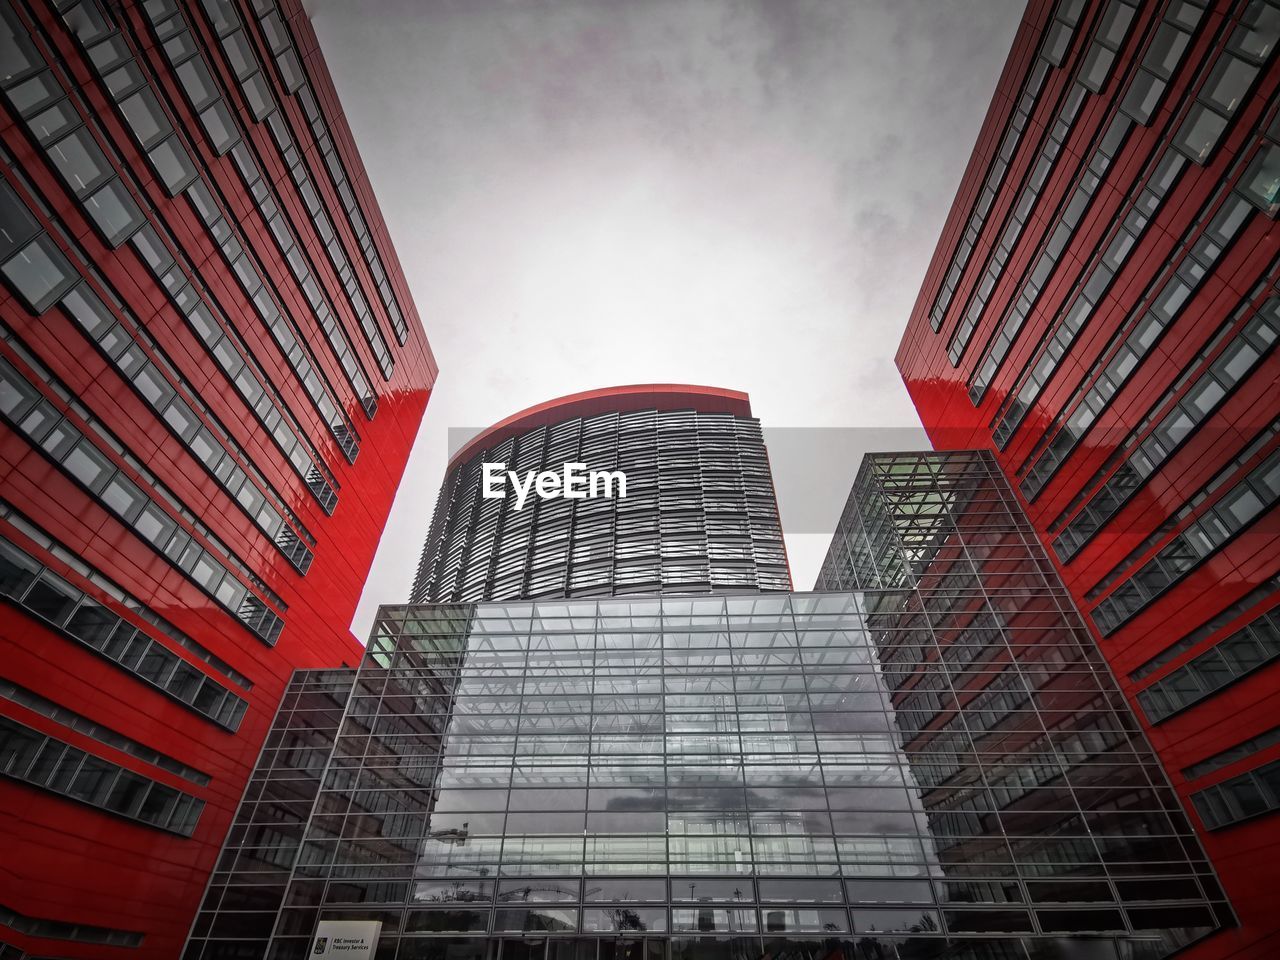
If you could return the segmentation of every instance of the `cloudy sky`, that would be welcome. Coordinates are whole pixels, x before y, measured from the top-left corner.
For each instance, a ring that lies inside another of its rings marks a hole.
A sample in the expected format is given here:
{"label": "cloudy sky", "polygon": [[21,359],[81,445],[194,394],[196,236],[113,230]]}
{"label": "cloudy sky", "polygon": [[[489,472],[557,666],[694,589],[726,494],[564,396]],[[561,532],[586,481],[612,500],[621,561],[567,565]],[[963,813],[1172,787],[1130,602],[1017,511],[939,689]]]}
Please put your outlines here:
{"label": "cloudy sky", "polygon": [[701,382],[748,391],[770,442],[795,585],[810,588],[852,476],[856,448],[912,446],[919,424],[891,360],[1007,53],[1024,3],[1016,0],[380,0],[308,0],[307,5],[442,371],[353,628],[363,639],[377,604],[405,599],[453,437],[555,396],[617,383]]}

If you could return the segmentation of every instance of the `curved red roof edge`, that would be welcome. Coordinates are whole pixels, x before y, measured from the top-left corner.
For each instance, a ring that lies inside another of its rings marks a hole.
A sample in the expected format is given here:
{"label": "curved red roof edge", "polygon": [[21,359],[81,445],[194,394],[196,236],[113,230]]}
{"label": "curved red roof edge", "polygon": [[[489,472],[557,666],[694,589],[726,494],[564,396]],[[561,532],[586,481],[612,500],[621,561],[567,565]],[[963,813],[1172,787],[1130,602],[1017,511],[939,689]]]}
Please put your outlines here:
{"label": "curved red roof edge", "polygon": [[708,413],[729,413],[737,416],[751,417],[749,396],[744,392],[708,386],[684,384],[638,384],[603,388],[572,394],[535,405],[509,416],[476,435],[449,458],[450,468],[477,450],[497,444],[510,437],[540,426],[549,426],[569,419],[610,412],[625,412],[644,409],[664,411],[690,409]]}

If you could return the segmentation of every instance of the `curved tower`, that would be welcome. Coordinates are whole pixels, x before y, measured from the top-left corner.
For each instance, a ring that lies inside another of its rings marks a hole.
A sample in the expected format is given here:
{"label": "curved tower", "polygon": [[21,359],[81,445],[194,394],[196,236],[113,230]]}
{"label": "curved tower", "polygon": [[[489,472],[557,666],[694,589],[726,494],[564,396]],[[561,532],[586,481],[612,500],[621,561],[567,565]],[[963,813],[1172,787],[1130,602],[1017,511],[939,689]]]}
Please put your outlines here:
{"label": "curved tower", "polygon": [[[451,458],[412,591],[411,603],[638,594],[790,590],[791,584],[767,453],[746,393],[702,386],[653,384],[614,387],[571,395],[523,410],[477,435]],[[523,502],[505,472],[514,471],[521,483],[544,472],[563,476],[565,464],[579,464],[583,474],[599,471],[625,475],[625,496],[616,482],[607,497],[601,482],[597,496],[565,497],[553,479],[544,484],[545,498],[530,486]],[[485,496],[485,463],[490,465],[489,496]]]}

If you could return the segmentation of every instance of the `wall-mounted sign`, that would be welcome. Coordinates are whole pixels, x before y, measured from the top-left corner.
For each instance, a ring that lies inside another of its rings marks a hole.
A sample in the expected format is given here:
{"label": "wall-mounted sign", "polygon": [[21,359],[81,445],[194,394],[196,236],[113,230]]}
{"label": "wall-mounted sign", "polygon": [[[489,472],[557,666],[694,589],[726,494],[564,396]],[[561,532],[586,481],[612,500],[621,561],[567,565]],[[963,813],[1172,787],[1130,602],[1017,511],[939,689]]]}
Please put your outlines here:
{"label": "wall-mounted sign", "polygon": [[340,958],[344,960],[372,960],[380,937],[381,921],[322,920],[318,923],[310,956],[314,960],[321,958]]}

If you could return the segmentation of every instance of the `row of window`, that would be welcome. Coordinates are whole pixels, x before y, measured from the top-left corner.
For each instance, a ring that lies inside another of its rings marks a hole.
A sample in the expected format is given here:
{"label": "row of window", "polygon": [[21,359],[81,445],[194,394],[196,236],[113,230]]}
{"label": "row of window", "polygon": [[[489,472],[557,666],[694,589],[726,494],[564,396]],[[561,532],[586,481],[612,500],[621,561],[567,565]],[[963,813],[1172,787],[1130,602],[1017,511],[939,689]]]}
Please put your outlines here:
{"label": "row of window", "polygon": [[[65,263],[50,238],[43,238],[13,258],[3,271],[33,313],[41,313],[60,299],[78,279],[65,267]],[[29,70],[8,79],[5,94],[39,140],[57,118],[73,115],[74,111],[61,86],[51,71],[43,70],[22,80],[16,78],[30,74]],[[171,292],[186,281],[175,268],[169,277],[159,275],[173,266],[173,257],[165,250],[152,226],[141,222],[140,229],[132,233],[132,244]],[[140,89],[121,100],[129,105],[125,120],[141,141],[147,139],[149,126],[168,121],[157,109],[153,118],[144,108],[151,102],[143,95],[151,93]],[[275,426],[269,429],[288,455],[298,444],[294,432],[279,414],[259,410],[252,396],[246,397],[266,423],[268,413]],[[113,78],[117,74],[130,78],[128,89],[134,89],[140,75],[136,65],[130,62],[109,75],[107,87],[119,86]],[[92,38],[97,36],[91,29],[96,20],[83,16],[87,8],[77,7],[67,15],[76,20],[79,31]],[[304,477],[314,469],[309,456],[301,451],[290,458]],[[7,6],[0,9],[7,25],[14,13]],[[332,497],[332,484],[325,484],[319,496]],[[4,219],[25,219],[25,212],[19,209]],[[265,393],[260,384],[254,383],[256,396]],[[112,52],[116,49],[113,41],[103,46]],[[43,61],[33,60],[35,70],[43,66]],[[205,343],[212,351],[216,344]],[[214,352],[215,359],[225,359]],[[101,31],[107,30],[103,21]],[[227,349],[234,353],[228,342]]]}
{"label": "row of window", "polygon": [[[821,937],[823,949],[829,949],[831,937],[854,936],[864,948],[866,939],[885,936],[941,939],[948,934],[998,933],[1087,933],[1128,931],[1125,914],[1136,931],[1173,924],[1210,926],[1215,921],[1207,906],[1199,904],[1173,909],[1108,909],[1097,906],[1034,910],[1038,928],[1026,910],[1006,909],[933,910],[909,909],[846,910],[826,907],[801,909],[765,905],[758,910],[741,906],[705,905],[667,909],[624,905],[600,907],[510,906],[516,895],[495,910],[458,907],[401,911],[377,911],[383,922],[405,934],[518,933],[534,936],[580,932],[638,936],[673,933],[715,934],[738,937],[743,934],[787,935],[808,934]],[[309,928],[314,923],[315,909],[301,911],[296,917],[286,907],[281,916],[279,931],[282,935]],[[241,917],[233,910],[221,910],[218,915],[228,930]],[[733,956],[757,956],[754,945]],[[209,935],[209,922],[195,924],[202,935]],[[541,878],[526,883],[531,888],[544,882]],[[435,951],[421,956],[444,955]]]}
{"label": "row of window", "polygon": [[1268,731],[1212,756],[1205,760],[1184,769],[1182,773],[1188,780],[1199,778],[1261,751],[1280,742],[1280,725]]}
{"label": "row of window", "polygon": [[1228,399],[1270,353],[1280,336],[1280,298],[1273,296],[1262,305],[1261,311],[1243,326],[1144,439],[1133,447],[1111,476],[1092,496],[1053,542],[1054,550],[1064,563],[1069,561],[1137,492]]}
{"label": "row of window", "polygon": [[988,172],[984,186],[970,214],[966,231],[952,259],[952,263],[930,312],[930,323],[935,332],[940,330],[952,299],[1015,153],[1033,112],[1050,68],[1061,65],[1071,44],[1075,29],[1086,6],[1084,0],[1059,0],[1038,55],[1026,79],[1015,109],[1005,130],[998,153]]}
{"label": "row of window", "polygon": [[[1025,279],[1016,299],[1011,304],[1002,324],[987,346],[982,360],[969,381],[969,397],[976,407],[981,401],[987,388],[999,370],[1076,230],[1089,208],[1106,172],[1118,155],[1128,137],[1131,121],[1123,115],[1116,115],[1100,139],[1088,165],[1081,173],[1075,190],[1064,203],[1056,227],[1048,234],[1039,257]],[[1097,301],[1103,292],[1090,284],[1086,292]],[[1121,247],[1119,255],[1121,261],[1127,250]],[[1075,318],[1077,327],[1083,320],[1078,314]],[[1026,396],[1019,394],[1020,401],[1027,404]]]}
{"label": "row of window", "polygon": [[[99,443],[115,453],[125,466],[137,474],[156,507],[153,513],[167,510],[183,520],[235,569],[282,611],[288,609],[287,605],[244,560],[217,535],[140,460],[117,439],[89,410],[85,409],[60,380],[55,377],[43,363],[29,352],[6,323],[0,321],[0,337],[34,376],[44,383],[47,389],[82,421]],[[21,426],[23,430],[31,429],[43,439],[55,445],[62,442],[51,428],[54,407],[50,406],[40,417]],[[120,494],[128,518],[125,523],[133,523],[132,495]],[[141,350],[132,353],[124,352],[121,356],[141,364]],[[246,603],[253,605],[262,601],[249,591]],[[56,462],[59,458],[58,453],[46,448],[44,452]],[[127,480],[121,467],[121,479],[117,487]],[[58,252],[61,261],[69,267],[68,261]],[[124,486],[125,493],[131,493],[130,486]],[[117,504],[109,503],[114,511]]]}
{"label": "row of window", "polygon": [[1153,117],[1201,18],[1203,11],[1187,2],[1174,2],[1168,6],[1120,103],[1120,110],[1141,125],[1148,125]]}
{"label": "row of window", "polygon": [[1112,469],[1124,461],[1139,439],[1145,435],[1167,410],[1194,376],[1203,373],[1206,360],[1217,355],[1229,336],[1238,332],[1243,319],[1251,314],[1255,299],[1267,292],[1266,282],[1257,283],[1250,293],[1200,347],[1194,360],[1180,370],[1177,376],[1168,383],[1158,400],[1153,403],[1143,416],[1135,421],[1124,438],[1117,444],[1111,454],[1086,482],[1081,485],[1075,494],[1048,525],[1048,534],[1057,535],[1081,506],[1087,503],[1107,479]]}
{"label": "row of window", "polygon": [[257,253],[240,242],[203,180],[197,180],[187,189],[187,196],[194,210],[208,229],[210,236],[218,246],[244,292],[281,352],[285,357],[349,463],[354,463],[359,451],[359,436],[345,412],[333,399],[325,379],[312,362],[305,341],[298,336],[287,314],[281,311],[276,292],[263,278],[264,272],[257,263]]}
{"label": "row of window", "polygon": [[[709,934],[620,939],[616,934],[592,938],[557,937],[530,937],[523,934],[484,936],[441,935],[397,938],[387,925],[381,939],[388,957],[393,955],[402,960],[568,960],[615,960],[620,957],[636,960],[741,960],[746,957],[829,955],[839,958],[855,956],[855,950],[876,951],[874,955],[888,957],[933,952],[926,944],[892,935],[862,933],[856,942],[828,940],[815,936],[766,938]],[[1025,941],[968,938],[963,944],[954,943],[955,950],[967,960],[1030,960],[1043,954],[1034,943]],[[223,951],[246,949],[255,942],[235,935],[236,924],[230,924],[212,940],[191,939],[183,960],[220,960],[229,954]],[[279,949],[305,956],[313,941],[311,920],[302,918],[299,911],[289,910],[290,927],[304,932],[272,939]],[[1161,931],[1155,936],[1156,950],[1174,951],[1213,931],[1211,927],[1181,928]],[[1088,947],[1095,960],[1129,960],[1134,948],[1123,939],[1091,938]],[[1055,949],[1074,950],[1078,941],[1055,939]],[[1177,913],[1166,910],[1170,928],[1178,925]],[[1228,911],[1221,911],[1221,926],[1233,923]],[[268,913],[268,922],[274,922],[275,913]],[[936,948],[937,940],[927,944]]]}
{"label": "row of window", "polygon": [[246,691],[252,690],[253,686],[249,679],[201,644],[180,630],[84,561],[82,557],[63,546],[4,501],[0,499],[0,517],[31,541],[61,562],[117,604],[153,627],[196,659],[204,663]]}
{"label": "row of window", "polygon": [[130,738],[8,680],[0,679],[0,698],[24,707],[95,740],[183,778],[198,786],[206,786],[210,781],[209,775],[188,766],[172,757]]}
{"label": "row of window", "polygon": [[[264,178],[236,119],[230,118],[223,138],[214,145],[219,154],[231,153],[251,195],[309,302],[367,415],[376,410],[377,399],[360,364],[330,306],[287,217],[281,213],[280,199],[270,181]],[[281,120],[275,106],[271,85],[262,71],[247,31],[242,28],[233,4],[210,1],[206,6],[228,63],[255,120],[271,120],[273,133]],[[217,95],[208,65],[177,4],[156,2],[145,9],[168,60],[175,69],[201,76],[210,97]],[[357,287],[349,283],[350,304],[359,318],[366,340],[378,363],[384,379],[389,379],[394,363]],[[347,261],[324,210],[308,211],[336,269]],[[283,51],[277,62],[288,61],[288,71],[300,80],[302,72],[291,49]],[[285,165],[292,167],[301,161],[296,150],[290,150]]]}
{"label": "row of window", "polygon": [[1196,99],[1170,143],[1196,164],[1205,164],[1272,54],[1280,37],[1280,4],[1268,0],[1264,3],[1251,2],[1242,11],[1239,25],[1235,27],[1201,87]]}
{"label": "row of window", "polygon": [[[1008,260],[1080,112],[1087,90],[1099,91],[1109,75],[1116,52],[1106,44],[1123,45],[1135,12],[1127,0],[1111,0],[1098,22],[1093,42],[1081,63],[1076,83],[1072,85],[1045,142],[1039,159],[1011,215],[1001,239],[987,267],[987,271],[954,333],[947,352],[952,365],[956,367],[985,311],[987,299],[1002,276]],[[1114,120],[1103,140],[1103,146],[1091,162],[1090,172],[1082,175],[1083,198],[1080,191],[1065,205],[1061,222],[1049,243],[1058,249],[1055,255],[1044,254],[1031,272],[1017,301],[1007,314],[1000,333],[988,350],[980,371],[988,383],[994,366],[999,364],[1056,263],[1057,257],[1074,231],[1110,161],[1116,155],[1127,131],[1127,124],[1118,129]]]}
{"label": "row of window", "polygon": [[336,507],[338,483],[332,472],[290,413],[269,377],[210,297],[188,279],[187,275],[152,225],[147,224],[133,237],[132,243],[139,257],[167,292],[171,300],[227,379],[239,394],[324,511],[330,515]]}
{"label": "row of window", "polygon": [[295,885],[299,902],[351,903],[476,904],[520,902],[541,903],[699,903],[729,905],[736,903],[829,904],[857,907],[876,904],[963,905],[986,903],[1066,903],[1095,900],[1134,904],[1196,898],[1202,895],[1194,878],[1053,880],[912,880],[908,879],[846,880],[835,878],[797,879],[741,876],[727,877],[697,874],[671,877],[593,878],[583,891],[580,879],[553,878],[501,880],[468,878],[407,881],[301,881]]}
{"label": "row of window", "polygon": [[1235,602],[1221,610],[1196,629],[1171,645],[1129,673],[1129,679],[1138,681],[1150,675],[1188,650],[1192,648],[1247,610],[1275,595],[1280,589],[1280,574],[1265,581]]}
{"label": "row of window", "polygon": [[114,319],[103,302],[87,283],[82,283],[64,297],[62,306],[90,340],[95,343],[124,379],[131,383],[157,416],[265,535],[299,573],[306,574],[313,559],[311,546],[316,540],[294,517],[285,518],[286,507],[272,489],[266,492],[255,483],[218,435],[202,422],[185,398],[176,391],[157,366],[132,339],[125,327]]}
{"label": "row of window", "polygon": [[[122,33],[104,33],[110,28],[97,0],[80,0],[64,10],[62,17],[86,51],[86,61],[94,67],[136,137],[149,136],[154,129],[173,130],[144,74],[133,58]],[[270,289],[262,281],[259,270],[225,223],[223,232],[213,235],[267,328],[350,461],[355,457],[346,446],[355,443],[353,426],[333,400],[300,344],[287,317],[282,314]],[[172,134],[157,148],[166,150],[164,163],[153,163],[161,173],[167,192],[172,196],[201,182],[196,166],[177,136]],[[180,83],[203,84],[209,76],[192,78],[176,69]],[[125,112],[123,100],[145,90],[153,95],[130,103],[130,112]],[[140,227],[144,219],[140,211],[132,229]],[[206,103],[192,103],[198,109]]]}
{"label": "row of window", "polygon": [[284,625],[281,617],[233,575],[224,563],[179,524],[170,513],[95,444],[7,360],[0,358],[0,412],[15,431],[92,495],[104,507],[266,643],[274,643]]}
{"label": "row of window", "polygon": [[192,835],[204,805],[202,800],[142,776],[11,719],[0,717],[0,774],[146,825],[188,837]]}
{"label": "row of window", "polygon": [[[66,99],[55,103],[63,93],[47,70],[33,82],[22,82],[45,69],[46,65],[25,25],[8,3],[0,6],[0,29],[7,33],[5,47],[11,60],[0,83],[9,102],[19,114],[34,114],[32,128],[50,163],[67,188],[80,202],[81,208],[106,243],[113,247],[118,246],[143,222],[143,213],[88,127]],[[166,149],[167,141],[154,148],[158,152]],[[36,302],[37,314],[45,308]]]}
{"label": "row of window", "polygon": [[246,701],[168,649],[101,602],[93,598],[7,540],[0,540],[0,594],[108,658],[131,674],[229,730],[236,731],[248,706]]}
{"label": "row of window", "polygon": [[1280,501],[1280,451],[1275,451],[1247,475],[1239,480],[1207,510],[1174,538],[1093,609],[1092,616],[1104,635],[1109,635],[1156,599],[1161,594]]}
{"label": "row of window", "polygon": [[[1263,139],[1259,133],[1260,146],[1248,165],[1238,159],[1231,170],[1244,170],[1224,204],[1192,246],[1191,238],[1207,217],[1207,210],[1185,234],[1180,245],[1191,249],[1155,299],[1151,310],[1138,322],[1135,309],[1120,329],[1138,324],[1133,334],[1117,348],[1104,369],[1101,356],[1082,380],[1082,385],[1065,406],[1060,421],[1074,405],[1075,410],[1051,441],[1041,441],[1021,488],[1029,500],[1036,497],[1070,452],[1194,294],[1256,207],[1270,211],[1276,186],[1267,182],[1265,171],[1280,164],[1280,149]],[[997,442],[1006,444],[1028,408],[1021,403],[1009,411],[996,431]],[[1099,287],[1099,298],[1115,274],[1108,263],[1100,281],[1097,275],[1107,261],[1104,255],[1089,282]],[[1111,245],[1114,252],[1120,243],[1123,261],[1137,245],[1121,231]],[[1164,185],[1156,197],[1161,199],[1171,186],[1166,174],[1154,183]],[[1135,208],[1150,218],[1141,205],[1152,185],[1148,185]],[[1223,50],[1214,69],[1231,55]],[[1082,386],[1096,377],[1097,381],[1087,391]],[[1059,360],[1054,360],[1046,374],[1051,375]],[[1173,148],[1189,155],[1175,140]],[[1217,132],[1210,149],[1226,129]],[[1198,155],[1189,158],[1198,163],[1205,159]],[[1201,91],[1210,89],[1208,80]],[[1049,378],[1042,375],[1041,384]]]}
{"label": "row of window", "polygon": [[[1144,298],[1119,325],[1110,349],[1098,356],[1058,418],[1059,428],[1048,440],[1039,443],[1019,487],[1028,500],[1034,501],[1090,429],[1153,350],[1168,329],[1177,321],[1218,261],[1251,218],[1256,209],[1244,196],[1233,190],[1210,219],[1207,211],[1185,233],[1179,247],[1188,251],[1178,262],[1175,251],[1170,258],[1171,272],[1150,298]],[[1207,218],[1202,234],[1196,235]],[[1144,312],[1143,302],[1150,303]]]}
{"label": "row of window", "polygon": [[408,331],[389,279],[346,174],[345,168],[339,156],[304,71],[292,72],[290,58],[294,53],[288,28],[282,21],[271,0],[255,0],[253,6],[281,74],[285,89],[296,95],[301,103],[324,162],[357,239],[382,301],[392,322],[398,342],[402,345],[407,342]]}
{"label": "row of window", "polygon": [[[851,837],[797,834],[767,838],[738,835],[669,836],[660,829],[650,834],[508,834],[500,836],[476,836],[468,832],[463,843],[458,843],[460,828],[428,837],[405,836],[398,860],[388,855],[391,838],[336,840],[309,836],[302,856],[309,876],[343,876],[343,865],[361,866],[374,861],[386,867],[383,877],[442,873],[519,876],[526,873],[659,874],[670,872],[715,872],[740,868],[744,873],[873,876],[889,872],[902,877],[928,876],[931,867],[936,870],[938,859],[932,837],[872,836]],[[1093,834],[1081,822],[1075,836],[1007,836],[997,831],[960,839],[970,842],[969,869],[988,874],[1026,874],[1046,876],[1071,872],[1060,868],[1071,866],[1101,874],[1106,864],[1121,870],[1146,854],[1158,861],[1186,863],[1181,843],[1193,836],[1151,836],[1138,832],[1150,819],[1166,819],[1157,813],[1152,818],[1139,813],[1116,825],[1109,834]],[[311,834],[328,832],[318,830],[313,817]],[[242,847],[239,854],[252,856],[253,851]]]}
{"label": "row of window", "polygon": [[1137,698],[1151,722],[1156,723],[1210,696],[1219,690],[1263,668],[1280,656],[1280,611],[1271,611],[1223,638],[1207,650],[1138,693]]}
{"label": "row of window", "polygon": [[[268,181],[262,177],[236,121],[229,113],[212,144],[220,156],[232,152],[253,198],[313,310],[365,411],[371,417],[378,402],[369,382],[308,263],[304,247],[294,236],[292,226],[282,213]],[[212,75],[197,41],[176,4],[157,3],[144,6],[162,48],[179,77],[197,78],[183,84],[194,106],[219,96]],[[254,118],[261,121],[275,110],[270,81],[264,77],[248,34],[240,28],[238,15],[229,4],[210,4],[210,15],[221,38],[221,46]],[[369,317],[362,327],[385,378],[389,378],[392,361],[381,336]],[[333,230],[322,211],[315,227],[326,244],[336,242]]]}
{"label": "row of window", "polygon": [[[1136,250],[1145,232],[1175,185],[1187,163],[1184,153],[1170,146],[1152,167],[1153,172],[1145,187],[1129,207],[1118,212],[1113,219],[1114,233],[1104,252],[1100,252],[1091,272],[1081,278],[1075,303],[1061,311],[1053,337],[1039,349],[1037,358],[1028,362],[1022,386],[1013,391],[992,423],[993,437],[1001,448],[1007,445],[1049,380],[1054,375],[1118,274]],[[1189,36],[1167,48],[1159,42],[1161,33],[1167,29],[1177,36],[1181,27],[1193,28],[1199,17],[1199,10],[1188,17],[1171,7],[1143,63],[1160,72],[1176,70],[1177,59],[1189,44]],[[1114,123],[1135,112],[1122,106]],[[1247,196],[1255,196],[1248,186],[1252,180],[1246,175],[1242,192]],[[1213,70],[1230,57],[1225,52],[1220,54]],[[1150,116],[1138,115],[1137,122],[1146,123]],[[1204,90],[1214,89],[1207,80]],[[1160,65],[1147,63],[1154,58]],[[994,376],[995,367],[988,372]]]}
{"label": "row of window", "polygon": [[[28,916],[0,904],[0,923],[12,930],[25,935],[45,939],[62,940],[134,948],[142,945],[145,936],[141,933],[83,924],[78,924]],[[5,960],[26,960],[30,955],[15,948],[12,955],[6,952],[7,945],[0,943],[0,956]]]}
{"label": "row of window", "polygon": [[[1147,552],[1188,518],[1215,493],[1234,480],[1237,473],[1280,434],[1280,415],[1256,433],[1245,447],[1223,466],[1162,523],[1137,545],[1086,594],[1086,600],[1092,601],[1103,595],[1110,587],[1133,569]],[[1203,639],[1234,616],[1242,612],[1246,606],[1240,606],[1233,614],[1218,622],[1216,627],[1210,630],[1206,624],[1176,644],[1178,654]],[[1145,676],[1167,661],[1162,652],[1138,670],[1146,670]],[[1260,600],[1261,595],[1252,601]]]}
{"label": "row of window", "polygon": [[[1186,163],[1181,155],[1167,150],[1148,186],[1128,214],[1118,213],[1113,222],[1123,222],[1101,261],[1111,276],[1098,281],[1081,279],[1076,286],[1081,300],[1059,314],[1059,326],[1051,340],[1040,348],[1040,360],[1027,362],[1028,380],[1018,392],[1011,391],[992,426],[998,444],[1003,448],[1070,347],[1117,272],[1121,269]],[[1097,151],[1067,211],[1076,206],[1078,220],[1097,186],[1096,178],[1110,167],[1130,128],[1123,115],[1140,124],[1147,124],[1167,81],[1177,69],[1204,12],[1188,2],[1171,3],[1144,56],[1143,63],[1106,133],[1113,149]],[[999,369],[1044,283],[1038,283],[1029,297],[1020,297],[1011,309],[1003,332],[988,349],[988,354],[969,382],[970,400],[978,406]],[[1046,259],[1055,264],[1072,231],[1061,225],[1048,242],[1039,267],[1047,275]],[[1142,109],[1136,111],[1128,106],[1144,77],[1149,78]]]}
{"label": "row of window", "polygon": [[1280,761],[1275,761],[1192,794],[1190,798],[1207,829],[1218,830],[1254,817],[1280,810]]}
{"label": "row of window", "polygon": [[985,312],[987,301],[1001,278],[1008,259],[1019,240],[1064,143],[1068,138],[1081,109],[1087,92],[1083,85],[1075,82],[1069,90],[1045,139],[1037,162],[1032,168],[1017,202],[1011,209],[1003,231],[989,258],[983,275],[970,297],[967,310],[962,314],[952,334],[948,347],[948,357],[953,367],[957,365]]}

